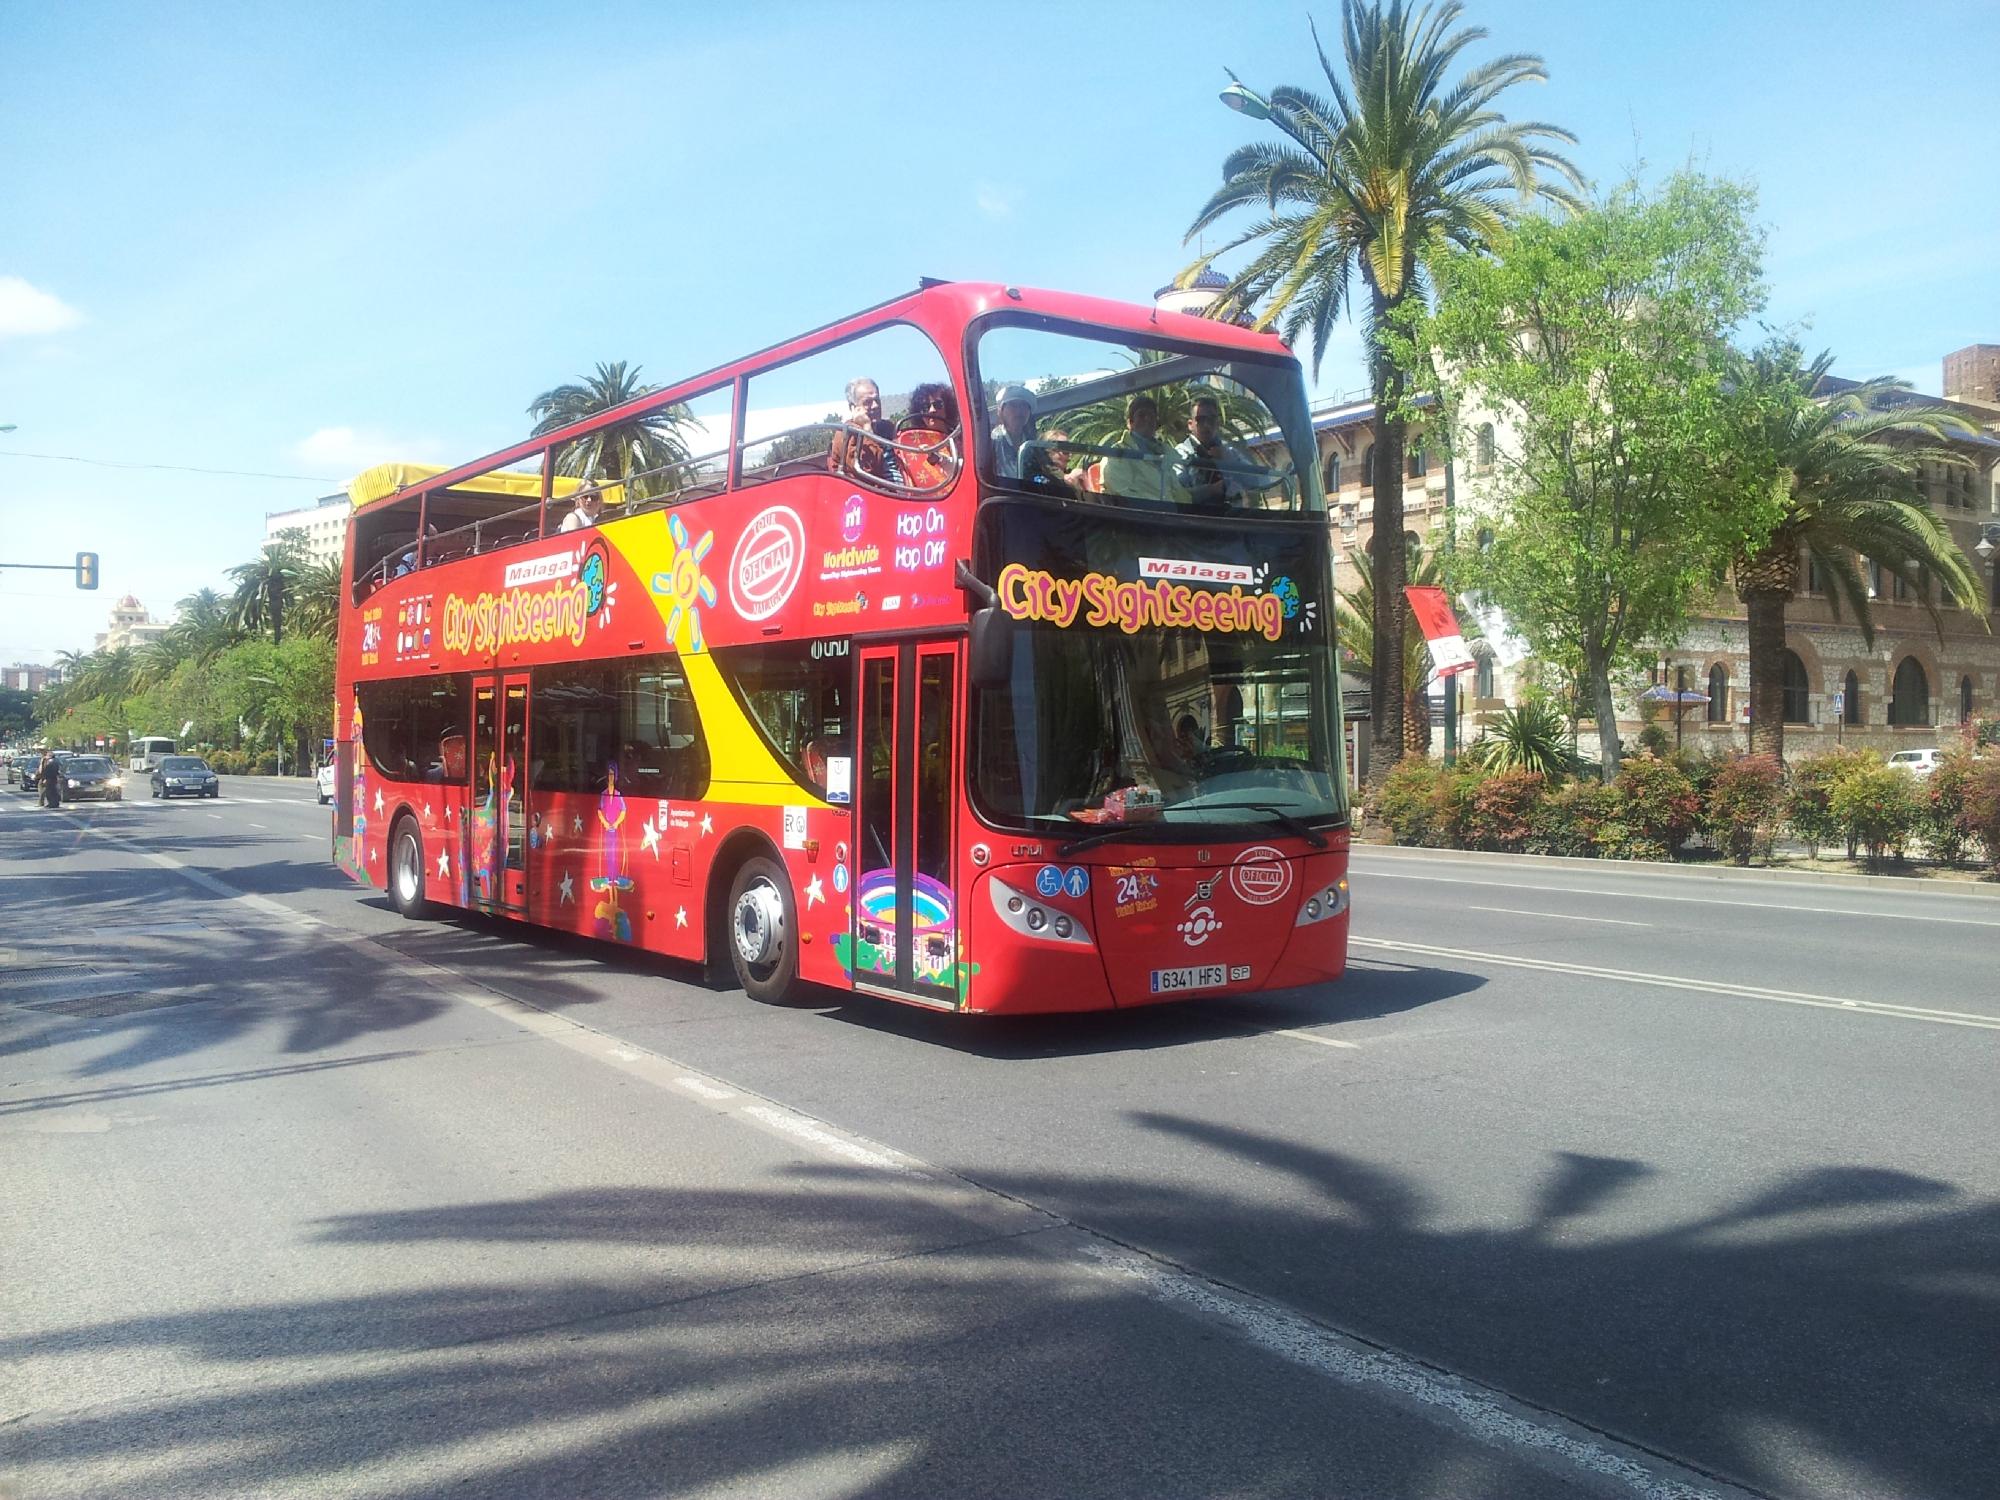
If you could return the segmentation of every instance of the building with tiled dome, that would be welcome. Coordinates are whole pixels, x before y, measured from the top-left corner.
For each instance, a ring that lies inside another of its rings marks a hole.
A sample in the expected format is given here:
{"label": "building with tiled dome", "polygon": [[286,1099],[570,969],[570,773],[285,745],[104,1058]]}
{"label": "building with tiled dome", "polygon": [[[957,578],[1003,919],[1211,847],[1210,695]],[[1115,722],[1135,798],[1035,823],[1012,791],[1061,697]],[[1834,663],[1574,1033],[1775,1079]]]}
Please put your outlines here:
{"label": "building with tiled dome", "polygon": [[95,649],[110,651],[138,647],[158,638],[170,628],[167,624],[153,622],[149,613],[135,596],[129,594],[120,598],[110,612],[108,629],[95,637]]}

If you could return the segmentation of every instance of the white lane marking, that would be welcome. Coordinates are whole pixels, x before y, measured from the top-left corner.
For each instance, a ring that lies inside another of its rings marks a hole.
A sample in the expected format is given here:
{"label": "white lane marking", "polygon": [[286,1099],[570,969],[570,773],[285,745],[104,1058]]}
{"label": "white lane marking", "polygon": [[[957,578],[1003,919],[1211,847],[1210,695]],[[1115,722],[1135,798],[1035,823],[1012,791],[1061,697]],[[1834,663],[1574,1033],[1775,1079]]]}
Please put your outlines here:
{"label": "white lane marking", "polygon": [[268,826],[263,824],[252,821],[248,823],[249,827],[265,830]]}
{"label": "white lane marking", "polygon": [[1651,927],[1655,924],[1628,920],[1583,916],[1577,914],[1472,905],[1468,910],[1507,914],[1513,914],[1616,925],[1639,927]]}
{"label": "white lane marking", "polygon": [[1789,991],[1710,980],[1581,964],[1349,935],[1350,945],[1538,970],[1781,1003],[1854,1011],[1888,1018],[2000,1030],[2000,1015],[1984,1015]]}
{"label": "white lane marking", "polygon": [[1365,879],[1398,879],[1480,886],[1498,886],[1508,889],[1581,895],[1613,900],[1633,899],[1727,906],[1753,911],[1776,910],[1870,918],[1894,922],[1925,922],[2000,928],[2000,920],[1864,911],[1759,901],[1734,901],[1703,897],[1541,885],[1508,880],[1477,880],[1468,878],[1424,875],[1371,869],[1365,872]]}
{"label": "white lane marking", "polygon": [[682,1088],[703,1098],[720,1101],[737,1097],[734,1091],[697,1076],[689,1075],[676,1078],[674,1082]]}
{"label": "white lane marking", "polygon": [[1539,1451],[1622,1487],[1646,1500],[1687,1500],[1741,1491],[1710,1488],[1675,1475],[1664,1462],[1638,1454],[1598,1435],[1517,1405],[1502,1396],[1379,1347],[1368,1345],[1290,1312],[1251,1299],[1190,1273],[1096,1243],[1087,1244],[1082,1253],[1109,1272],[1136,1280],[1157,1299],[1193,1309],[1230,1325],[1251,1343],[1343,1386],[1386,1390],[1448,1414],[1460,1429],[1492,1448]]}
{"label": "white lane marking", "polygon": [[210,818],[219,820],[222,818],[222,814],[218,812],[207,812],[205,815]]}
{"label": "white lane marking", "polygon": [[930,1176],[911,1159],[885,1148],[876,1148],[781,1107],[767,1104],[751,1104],[739,1112],[758,1120],[780,1133],[791,1136],[845,1160],[886,1171],[926,1178]]}
{"label": "white lane marking", "polygon": [[1319,1035],[1306,1031],[1294,1029],[1279,1029],[1272,1034],[1324,1046],[1352,1050],[1359,1050],[1359,1044],[1349,1041]]}

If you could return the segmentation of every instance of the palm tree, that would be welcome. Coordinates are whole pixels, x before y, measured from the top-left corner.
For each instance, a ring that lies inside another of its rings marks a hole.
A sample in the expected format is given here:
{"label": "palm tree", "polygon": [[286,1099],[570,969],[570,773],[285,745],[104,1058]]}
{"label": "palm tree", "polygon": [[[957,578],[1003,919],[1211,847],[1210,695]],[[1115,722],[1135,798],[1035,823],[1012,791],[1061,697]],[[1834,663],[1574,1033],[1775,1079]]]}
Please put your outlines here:
{"label": "palm tree", "polygon": [[[1405,627],[1402,638],[1404,696],[1403,753],[1420,757],[1429,754],[1430,726],[1428,691],[1433,670],[1427,643],[1419,630],[1406,628],[1414,622],[1406,600],[1401,601]],[[1375,563],[1368,551],[1357,551],[1350,557],[1357,574],[1356,587],[1339,591],[1341,603],[1337,608],[1338,639],[1352,664],[1373,674],[1374,657]],[[1444,583],[1440,557],[1427,553],[1421,541],[1406,539],[1405,550],[1412,583],[1421,586],[1438,586]],[[1468,640],[1478,638],[1477,626],[1468,624]]]}
{"label": "palm tree", "polygon": [[[676,489],[691,457],[685,436],[700,427],[685,404],[673,404],[602,426],[564,446],[557,459],[558,472],[592,481],[621,484],[628,476],[643,476],[632,483],[635,499]],[[636,401],[659,388],[638,383],[639,368],[621,361],[598,364],[595,374],[582,381],[558,386],[535,397],[527,409],[537,420],[532,434],[539,437]]]}
{"label": "palm tree", "polygon": [[1735,558],[1733,576],[1747,616],[1752,753],[1784,756],[1783,685],[1787,611],[1799,588],[1802,557],[1809,557],[1829,582],[1828,601],[1836,615],[1845,604],[1871,648],[1874,628],[1863,559],[1911,585],[1935,624],[1940,620],[1935,579],[1953,600],[1977,606],[1980,582],[1968,558],[1930,511],[1921,475],[1926,462],[1962,466],[1966,460],[1935,441],[1966,429],[1950,414],[1896,403],[1907,383],[1881,377],[1828,395],[1826,378],[1834,357],[1826,352],[1802,369],[1797,347],[1781,342],[1744,363],[1740,374],[1760,451],[1776,468],[1783,514],[1770,535]]}
{"label": "palm tree", "polygon": [[1453,83],[1444,76],[1464,49],[1488,35],[1481,27],[1455,28],[1464,10],[1458,0],[1411,8],[1402,0],[1342,0],[1344,78],[1313,34],[1330,98],[1285,85],[1264,99],[1234,83],[1228,95],[1245,113],[1274,123],[1287,142],[1244,145],[1224,160],[1224,183],[1195,216],[1188,239],[1240,207],[1258,215],[1253,225],[1182,272],[1187,285],[1220,255],[1254,244],[1258,252],[1217,297],[1216,307],[1260,307],[1256,327],[1278,326],[1289,343],[1312,336],[1315,374],[1337,320],[1355,312],[1350,287],[1357,274],[1369,293],[1365,316],[1375,431],[1374,534],[1384,540],[1376,556],[1375,633],[1390,649],[1375,656],[1371,776],[1383,776],[1403,752],[1402,616],[1398,604],[1408,571],[1402,547],[1406,377],[1391,349],[1406,303],[1427,291],[1427,264],[1445,249],[1484,250],[1536,199],[1578,209],[1582,174],[1547,143],[1574,141],[1569,132],[1542,122],[1509,123],[1492,105],[1512,85],[1546,80],[1540,58],[1512,53],[1477,66]]}
{"label": "palm tree", "polygon": [[207,663],[240,638],[233,603],[211,588],[205,587],[178,601],[176,620],[167,633],[185,645],[189,657],[201,663]]}
{"label": "palm tree", "polygon": [[286,536],[267,544],[256,560],[227,570],[236,584],[232,606],[237,626],[251,634],[262,634],[268,629],[274,644],[282,644],[284,618],[294,600],[298,578],[308,564],[297,542]]}
{"label": "palm tree", "polygon": [[341,565],[336,562],[306,563],[295,580],[292,617],[296,634],[328,640],[336,639],[340,614],[341,582]]}

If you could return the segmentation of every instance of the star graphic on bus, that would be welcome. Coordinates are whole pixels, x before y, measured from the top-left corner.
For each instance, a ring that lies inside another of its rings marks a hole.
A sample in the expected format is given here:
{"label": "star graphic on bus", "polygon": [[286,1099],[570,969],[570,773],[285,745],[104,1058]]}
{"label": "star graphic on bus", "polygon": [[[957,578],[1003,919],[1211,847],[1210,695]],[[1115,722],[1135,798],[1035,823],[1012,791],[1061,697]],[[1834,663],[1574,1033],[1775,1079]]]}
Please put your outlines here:
{"label": "star graphic on bus", "polygon": [[686,928],[688,924],[688,916],[686,907],[682,906],[677,909],[675,919],[677,928]]}
{"label": "star graphic on bus", "polygon": [[699,827],[702,835],[706,836],[712,833],[712,816],[704,812],[700,820]]}
{"label": "star graphic on bus", "polygon": [[644,825],[641,837],[642,849],[650,853],[657,860],[659,856],[660,836],[658,827],[650,822]]}
{"label": "star graphic on bus", "polygon": [[718,600],[714,584],[700,567],[713,545],[714,531],[707,531],[695,542],[679,515],[668,516],[669,548],[666,568],[654,574],[650,583],[653,593],[671,604],[667,614],[667,634],[678,650],[695,653],[705,650],[699,606],[714,606]]}
{"label": "star graphic on bus", "polygon": [[559,884],[559,902],[565,904],[572,903],[574,899],[574,886],[572,876],[566,871]]}
{"label": "star graphic on bus", "polygon": [[809,880],[806,887],[806,904],[809,909],[814,903],[825,901],[822,881],[818,875],[814,874]]}
{"label": "star graphic on bus", "polygon": [[448,878],[450,871],[448,850],[440,850],[437,865],[437,874],[440,879]]}

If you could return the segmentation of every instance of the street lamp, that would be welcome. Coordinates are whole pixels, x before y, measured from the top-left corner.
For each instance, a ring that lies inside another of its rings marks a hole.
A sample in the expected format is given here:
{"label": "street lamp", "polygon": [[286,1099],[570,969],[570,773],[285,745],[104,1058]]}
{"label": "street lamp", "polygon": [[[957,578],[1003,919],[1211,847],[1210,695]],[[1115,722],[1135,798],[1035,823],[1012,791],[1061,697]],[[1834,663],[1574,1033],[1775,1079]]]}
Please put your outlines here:
{"label": "street lamp", "polygon": [[1234,111],[1256,120],[1269,120],[1272,116],[1270,105],[1264,98],[1235,80],[1219,94],[1221,101]]}
{"label": "street lamp", "polygon": [[1983,563],[1991,566],[1996,550],[1996,545],[2000,545],[2000,524],[1988,523],[1982,525],[1980,541],[1975,546],[1975,551]]}

